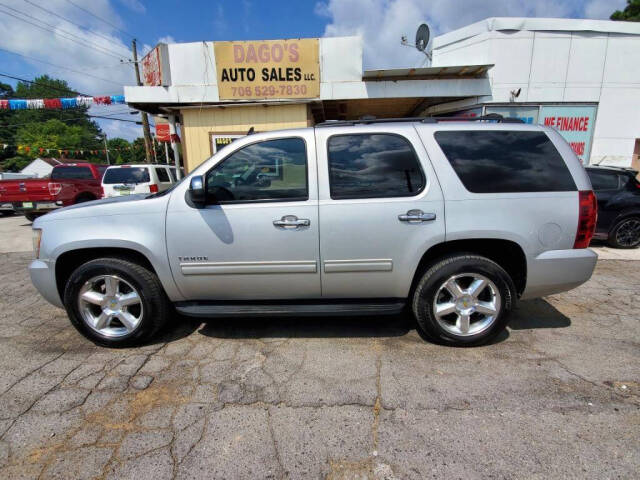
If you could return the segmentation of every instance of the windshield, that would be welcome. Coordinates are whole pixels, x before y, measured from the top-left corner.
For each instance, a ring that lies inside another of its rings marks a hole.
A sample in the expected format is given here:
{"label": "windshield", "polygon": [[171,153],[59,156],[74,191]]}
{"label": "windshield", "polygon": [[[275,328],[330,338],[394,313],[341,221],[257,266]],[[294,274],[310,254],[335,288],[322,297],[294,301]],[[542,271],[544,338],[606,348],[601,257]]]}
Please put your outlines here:
{"label": "windshield", "polygon": [[111,168],[106,171],[103,181],[104,184],[132,184],[145,183],[151,181],[147,167],[121,167],[119,168]]}

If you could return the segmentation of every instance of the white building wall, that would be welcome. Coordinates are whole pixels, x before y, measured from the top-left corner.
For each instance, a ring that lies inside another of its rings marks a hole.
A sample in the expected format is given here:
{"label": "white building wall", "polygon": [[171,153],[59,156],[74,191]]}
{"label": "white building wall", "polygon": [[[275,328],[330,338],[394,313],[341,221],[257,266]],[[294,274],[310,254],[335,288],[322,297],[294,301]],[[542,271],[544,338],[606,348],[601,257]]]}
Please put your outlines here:
{"label": "white building wall", "polygon": [[53,168],[51,165],[39,158],[35,158],[32,162],[22,169],[20,173],[29,175],[33,175],[39,178],[45,177],[49,175]]}
{"label": "white building wall", "polygon": [[433,66],[448,66],[478,63],[495,63],[489,74],[493,96],[480,98],[480,102],[510,102],[510,91],[521,89],[521,93],[514,103],[598,103],[598,108],[591,152],[590,162],[626,166],[630,166],[635,142],[640,136],[640,35],[585,31],[478,30],[457,41],[449,42],[450,33],[436,39],[433,54]]}

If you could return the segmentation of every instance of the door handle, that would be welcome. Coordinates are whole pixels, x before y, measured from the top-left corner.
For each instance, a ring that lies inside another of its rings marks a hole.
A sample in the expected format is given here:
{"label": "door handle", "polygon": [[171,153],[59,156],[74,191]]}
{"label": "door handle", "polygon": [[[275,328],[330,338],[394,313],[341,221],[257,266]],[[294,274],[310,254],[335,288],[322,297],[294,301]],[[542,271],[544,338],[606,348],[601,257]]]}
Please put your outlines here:
{"label": "door handle", "polygon": [[419,223],[427,221],[432,221],[436,219],[436,213],[425,213],[421,210],[417,209],[413,209],[404,214],[397,215],[400,221],[414,223]]}
{"label": "door handle", "polygon": [[311,223],[309,219],[298,219],[298,217],[294,215],[285,215],[279,220],[274,220],[273,224],[276,228],[289,229],[296,229],[300,227],[308,227]]}

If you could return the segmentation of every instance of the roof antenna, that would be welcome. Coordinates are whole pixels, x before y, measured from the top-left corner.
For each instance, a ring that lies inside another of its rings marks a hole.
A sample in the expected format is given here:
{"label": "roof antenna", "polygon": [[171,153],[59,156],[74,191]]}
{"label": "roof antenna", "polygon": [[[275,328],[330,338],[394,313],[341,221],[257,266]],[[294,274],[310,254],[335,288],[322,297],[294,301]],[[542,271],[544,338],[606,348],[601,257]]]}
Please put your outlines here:
{"label": "roof antenna", "polygon": [[246,135],[251,135],[255,133],[254,127],[252,126],[251,126]]}

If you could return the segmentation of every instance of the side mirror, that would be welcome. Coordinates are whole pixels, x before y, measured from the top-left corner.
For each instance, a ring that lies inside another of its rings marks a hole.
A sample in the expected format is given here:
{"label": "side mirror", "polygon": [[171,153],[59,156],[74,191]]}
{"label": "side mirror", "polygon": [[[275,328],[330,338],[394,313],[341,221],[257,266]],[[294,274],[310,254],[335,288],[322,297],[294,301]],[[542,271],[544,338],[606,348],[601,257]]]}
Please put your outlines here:
{"label": "side mirror", "polygon": [[188,189],[190,199],[196,207],[204,207],[206,200],[206,192],[204,180],[203,176],[194,176],[190,181],[189,191]]}

